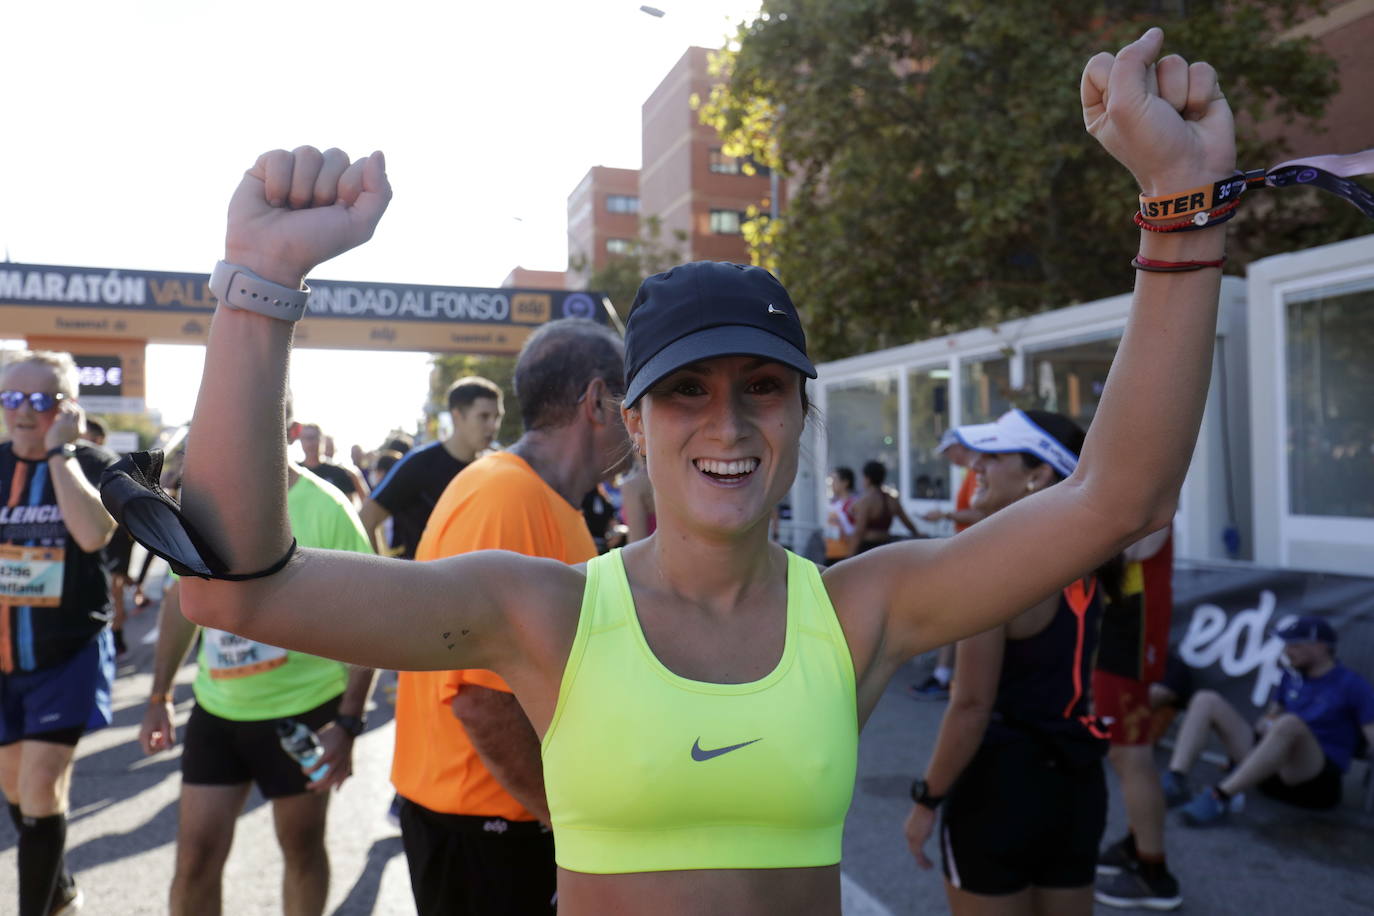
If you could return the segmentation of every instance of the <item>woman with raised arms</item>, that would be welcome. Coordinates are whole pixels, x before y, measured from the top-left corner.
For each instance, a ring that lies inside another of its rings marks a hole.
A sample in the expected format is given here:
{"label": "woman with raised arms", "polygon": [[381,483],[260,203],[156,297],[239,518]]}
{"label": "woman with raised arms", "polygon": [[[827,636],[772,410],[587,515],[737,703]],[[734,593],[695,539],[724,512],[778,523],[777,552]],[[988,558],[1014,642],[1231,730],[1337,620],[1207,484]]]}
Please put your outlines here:
{"label": "woman with raised arms", "polygon": [[[1064,482],[1018,502],[955,538],[908,542],[872,551],[820,573],[768,540],[769,515],[794,482],[807,403],[804,378],[814,375],[795,310],[778,282],[759,269],[697,263],[646,280],[627,330],[625,427],[653,482],[658,528],[645,540],[576,568],[497,551],[420,564],[300,549],[275,573],[243,582],[185,579],[183,598],[189,618],[268,643],[384,669],[492,668],[508,681],[541,737],[559,867],[559,910],[564,914],[840,913],[839,846],[856,766],[857,734],[895,670],[914,655],[996,626],[1065,586],[1170,518],[1187,468],[1208,384],[1220,277],[1217,269],[1138,273],[1130,321],[1077,468]],[[283,409],[292,323],[263,315],[320,263],[370,238],[391,196],[380,152],[350,165],[342,152],[302,149],[265,153],[244,177],[229,206],[226,259],[239,276],[215,315],[185,469],[184,512],[236,573],[271,570],[293,545],[286,514]],[[1147,196],[1191,189],[1232,174],[1235,166],[1233,119],[1210,66],[1159,55],[1164,36],[1153,29],[1118,53],[1094,56],[1081,78],[1086,127],[1136,178]],[[1140,254],[1157,262],[1214,261],[1223,255],[1224,229],[1141,234]]]}

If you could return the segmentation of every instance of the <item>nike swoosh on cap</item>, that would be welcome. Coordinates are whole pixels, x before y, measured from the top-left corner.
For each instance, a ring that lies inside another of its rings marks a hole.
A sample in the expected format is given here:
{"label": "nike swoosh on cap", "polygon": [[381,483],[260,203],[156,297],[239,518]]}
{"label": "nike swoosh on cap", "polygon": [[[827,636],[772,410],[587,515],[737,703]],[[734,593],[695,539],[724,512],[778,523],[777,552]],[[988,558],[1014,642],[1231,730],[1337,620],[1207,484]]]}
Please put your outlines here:
{"label": "nike swoosh on cap", "polygon": [[786,311],[779,309],[770,302],[767,307],[768,309],[768,314],[786,316]]}
{"label": "nike swoosh on cap", "polygon": [[698,737],[691,750],[691,756],[694,761],[702,762],[742,748],[762,740],[762,738],[755,739],[737,744],[715,749],[705,750],[700,747]]}

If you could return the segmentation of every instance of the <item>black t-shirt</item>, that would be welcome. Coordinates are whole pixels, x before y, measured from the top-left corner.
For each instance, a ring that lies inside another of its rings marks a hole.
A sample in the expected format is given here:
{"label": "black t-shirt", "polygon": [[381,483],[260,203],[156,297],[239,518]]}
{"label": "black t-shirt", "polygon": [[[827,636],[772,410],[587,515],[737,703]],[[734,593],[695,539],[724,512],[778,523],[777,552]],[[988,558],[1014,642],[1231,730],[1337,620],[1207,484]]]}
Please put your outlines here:
{"label": "black t-shirt", "polygon": [[[0,443],[0,593],[0,617],[7,632],[7,643],[0,652],[0,666],[4,671],[33,670],[65,661],[88,644],[103,628],[111,617],[109,582],[100,551],[88,554],[68,535],[55,494],[48,461],[20,459],[14,453],[12,443]],[[116,460],[114,455],[94,446],[77,445],[75,457],[84,476],[97,487],[101,473]]]}
{"label": "black t-shirt", "polygon": [[347,496],[351,498],[353,494],[357,492],[357,487],[351,475],[343,468],[337,465],[328,463],[323,463],[314,467],[306,466],[308,470],[317,476],[333,485]]}
{"label": "black t-shirt", "polygon": [[431,512],[450,481],[467,465],[453,457],[439,441],[408,452],[390,471],[370,496],[391,514],[393,521],[392,548],[399,547],[401,557],[413,558]]}

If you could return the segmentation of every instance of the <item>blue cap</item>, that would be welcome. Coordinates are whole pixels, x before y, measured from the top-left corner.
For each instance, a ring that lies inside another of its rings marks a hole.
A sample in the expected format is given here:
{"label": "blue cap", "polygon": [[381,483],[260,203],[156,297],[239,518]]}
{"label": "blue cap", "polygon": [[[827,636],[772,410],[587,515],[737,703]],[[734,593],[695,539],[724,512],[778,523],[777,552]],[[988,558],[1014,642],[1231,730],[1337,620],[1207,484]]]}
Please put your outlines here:
{"label": "blue cap", "polygon": [[1317,616],[1308,615],[1298,617],[1276,631],[1275,635],[1287,643],[1321,642],[1334,647],[1337,640],[1335,631],[1327,620]]}
{"label": "blue cap", "polygon": [[681,265],[647,278],[639,288],[629,316],[625,338],[625,378],[627,389],[623,403],[632,407],[647,389],[671,373],[698,361],[723,356],[756,356],[782,363],[814,379],[818,373],[806,354],[805,337],[798,314],[784,286],[764,268],[725,262],[699,261]]}

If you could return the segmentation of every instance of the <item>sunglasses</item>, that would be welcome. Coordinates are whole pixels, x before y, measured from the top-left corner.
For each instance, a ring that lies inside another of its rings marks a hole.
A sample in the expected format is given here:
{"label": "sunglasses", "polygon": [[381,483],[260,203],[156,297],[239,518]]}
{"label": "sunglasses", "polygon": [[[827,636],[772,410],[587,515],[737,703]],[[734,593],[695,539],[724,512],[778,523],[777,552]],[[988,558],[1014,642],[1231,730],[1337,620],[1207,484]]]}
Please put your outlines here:
{"label": "sunglasses", "polygon": [[55,393],[37,392],[27,393],[16,390],[0,391],[0,405],[9,410],[18,410],[26,399],[35,412],[45,412],[53,409],[66,397],[61,393]]}

